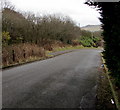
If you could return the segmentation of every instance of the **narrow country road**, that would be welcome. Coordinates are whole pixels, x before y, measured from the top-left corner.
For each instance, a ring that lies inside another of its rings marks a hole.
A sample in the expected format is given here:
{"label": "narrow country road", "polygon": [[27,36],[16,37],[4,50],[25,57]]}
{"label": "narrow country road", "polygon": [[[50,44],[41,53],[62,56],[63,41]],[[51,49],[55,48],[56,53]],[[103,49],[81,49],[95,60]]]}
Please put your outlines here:
{"label": "narrow country road", "polygon": [[95,101],[97,82],[97,77],[99,73],[99,68],[101,64],[101,60],[100,55],[101,50],[93,49],[81,49],[52,58],[45,60],[32,63],[9,69],[3,71],[3,108],[90,108],[95,109]]}

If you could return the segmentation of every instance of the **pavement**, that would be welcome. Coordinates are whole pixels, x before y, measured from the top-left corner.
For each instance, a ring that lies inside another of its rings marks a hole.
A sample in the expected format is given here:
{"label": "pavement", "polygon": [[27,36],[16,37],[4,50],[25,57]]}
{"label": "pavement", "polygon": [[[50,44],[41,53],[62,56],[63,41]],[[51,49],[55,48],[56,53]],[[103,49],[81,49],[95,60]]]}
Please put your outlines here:
{"label": "pavement", "polygon": [[95,49],[81,49],[75,51],[57,56],[56,57],[41,61],[39,61],[16,67],[5,70],[3,70],[2,87],[2,97],[3,105],[2,103],[3,108],[78,108],[82,110],[85,109],[89,108],[90,109],[95,110],[96,97],[97,79],[99,74],[99,70],[101,63],[101,59],[100,54],[101,50]]}

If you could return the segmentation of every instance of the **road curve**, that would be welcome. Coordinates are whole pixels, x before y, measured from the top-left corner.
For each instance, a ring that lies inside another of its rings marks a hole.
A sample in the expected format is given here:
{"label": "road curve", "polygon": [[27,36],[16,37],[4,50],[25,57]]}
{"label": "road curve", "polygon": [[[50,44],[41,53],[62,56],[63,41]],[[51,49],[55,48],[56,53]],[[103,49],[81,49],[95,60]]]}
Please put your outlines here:
{"label": "road curve", "polygon": [[99,73],[99,69],[101,62],[100,54],[101,50],[93,49],[80,49],[82,50],[77,50],[73,52],[67,53],[53,58],[24,65],[6,70],[3,71],[3,108],[90,108],[95,109],[95,101],[97,77]]}

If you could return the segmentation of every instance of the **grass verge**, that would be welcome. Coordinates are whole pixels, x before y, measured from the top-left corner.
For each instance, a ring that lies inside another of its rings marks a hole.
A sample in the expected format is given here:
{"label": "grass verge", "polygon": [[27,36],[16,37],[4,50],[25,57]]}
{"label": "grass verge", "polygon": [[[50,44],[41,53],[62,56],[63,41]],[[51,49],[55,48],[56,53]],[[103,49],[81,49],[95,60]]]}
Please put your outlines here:
{"label": "grass verge", "polygon": [[[52,50],[54,51],[48,51],[44,52],[46,53],[45,57],[30,57],[26,59],[20,61],[16,63],[8,65],[2,67],[2,69],[5,69],[18,66],[25,64],[30,63],[37,61],[44,60],[50,58],[52,58],[56,56],[70,52],[77,49],[100,49],[102,48],[88,47],[84,47],[80,45],[76,46],[68,46],[64,47],[60,48],[62,47],[57,47]],[[66,51],[68,52],[61,53],[57,55],[50,55],[50,53],[52,53],[60,51],[65,51],[66,50],[72,50],[70,51]]]}
{"label": "grass verge", "polygon": [[98,79],[98,85],[97,92],[97,96],[96,100],[97,98],[96,105],[96,110],[116,110],[116,108],[115,104],[112,104],[111,102],[111,98],[113,101],[113,97],[109,82],[106,74],[104,68],[100,68],[100,73]]}
{"label": "grass verge", "polygon": [[104,62],[104,67],[107,78],[109,82],[110,86],[113,96],[115,103],[117,109],[120,110],[120,103],[118,99],[119,99],[118,96],[118,94],[115,89],[115,86],[111,79],[109,74],[108,69],[106,66],[105,61],[102,54],[101,53],[102,59],[103,64]]}
{"label": "grass verge", "polygon": [[54,53],[55,52],[69,50],[82,49],[103,49],[101,47],[95,48],[97,47],[85,47],[81,45],[77,45],[79,46],[71,46],[61,47],[57,47],[52,50],[54,51],[47,51],[46,50],[47,56],[53,56],[48,54],[50,53]]}
{"label": "grass verge", "polygon": [[2,69],[5,69],[18,66],[23,65],[29,63],[31,63],[37,61],[43,60],[47,58],[48,57],[31,57],[25,60],[21,60],[20,62],[12,64],[5,66],[2,67]]}

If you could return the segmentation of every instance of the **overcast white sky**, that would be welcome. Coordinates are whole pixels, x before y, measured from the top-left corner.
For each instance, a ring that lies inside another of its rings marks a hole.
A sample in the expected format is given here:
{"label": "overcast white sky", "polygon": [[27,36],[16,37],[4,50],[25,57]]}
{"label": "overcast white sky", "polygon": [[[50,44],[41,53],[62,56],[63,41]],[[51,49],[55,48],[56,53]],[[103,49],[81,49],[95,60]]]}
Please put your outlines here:
{"label": "overcast white sky", "polygon": [[16,8],[17,9],[24,11],[31,11],[37,14],[37,13],[44,14],[53,14],[58,13],[69,16],[70,17],[78,24],[80,23],[80,26],[91,25],[95,25],[100,24],[100,22],[98,18],[99,17],[100,17],[99,13],[94,9],[93,9],[90,7],[84,4],[85,0],[9,0]]}

